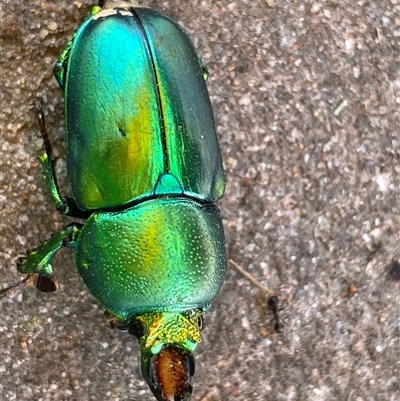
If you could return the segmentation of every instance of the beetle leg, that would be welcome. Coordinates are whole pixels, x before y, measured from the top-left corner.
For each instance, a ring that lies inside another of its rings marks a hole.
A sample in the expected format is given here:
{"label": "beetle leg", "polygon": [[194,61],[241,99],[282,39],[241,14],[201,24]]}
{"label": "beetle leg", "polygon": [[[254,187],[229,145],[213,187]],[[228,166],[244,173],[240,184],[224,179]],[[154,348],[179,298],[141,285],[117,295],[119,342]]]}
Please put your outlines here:
{"label": "beetle leg", "polygon": [[75,33],[72,38],[67,44],[60,55],[53,69],[53,72],[56,79],[59,85],[64,92],[64,77],[65,67],[71,50],[74,38],[76,34],[77,33]]}
{"label": "beetle leg", "polygon": [[27,275],[37,274],[39,275],[36,283],[36,287],[43,292],[53,292],[59,287],[56,279],[53,275],[52,267],[51,263],[54,256],[63,246],[73,248],[82,225],[77,223],[72,223],[63,230],[52,235],[49,240],[42,243],[39,247],[27,252],[27,256],[22,258],[18,262],[17,267],[19,272]]}
{"label": "beetle leg", "polygon": [[117,331],[122,332],[127,332],[129,328],[129,326],[127,322],[121,320],[115,316],[110,313],[107,309],[104,313],[104,317],[109,324],[111,328]]}
{"label": "beetle leg", "polygon": [[90,16],[92,16],[103,10],[104,5],[105,7],[106,0],[99,0],[97,5],[92,5],[90,8]]}
{"label": "beetle leg", "polygon": [[0,300],[10,294],[12,294],[19,288],[23,286],[31,283],[32,279],[32,275],[30,274],[28,274],[23,280],[9,286],[1,290],[0,291]]}
{"label": "beetle leg", "polygon": [[43,176],[52,199],[55,204],[58,211],[62,214],[77,218],[88,218],[91,213],[80,210],[73,198],[61,197],[54,171],[54,166],[51,154],[52,154],[50,141],[41,104],[36,104],[35,107],[37,114],[38,121],[45,146],[45,153],[37,158],[43,167]]}
{"label": "beetle leg", "polygon": [[[60,87],[64,91],[65,82],[64,81],[64,75],[66,66],[70,53],[76,34],[75,32],[70,41],[67,43],[59,57],[53,69],[53,73]],[[102,10],[107,0],[102,0],[104,1],[99,1],[98,5],[93,5],[90,9],[90,15],[92,16],[96,14]]]}
{"label": "beetle leg", "polygon": [[[59,85],[64,92],[64,85],[65,87],[64,77],[66,66],[74,40],[76,34],[76,32],[68,43],[67,43],[59,57],[53,69],[53,73]],[[101,11],[103,7],[106,0],[100,1],[98,5],[91,6],[90,15],[92,16],[96,14]]]}

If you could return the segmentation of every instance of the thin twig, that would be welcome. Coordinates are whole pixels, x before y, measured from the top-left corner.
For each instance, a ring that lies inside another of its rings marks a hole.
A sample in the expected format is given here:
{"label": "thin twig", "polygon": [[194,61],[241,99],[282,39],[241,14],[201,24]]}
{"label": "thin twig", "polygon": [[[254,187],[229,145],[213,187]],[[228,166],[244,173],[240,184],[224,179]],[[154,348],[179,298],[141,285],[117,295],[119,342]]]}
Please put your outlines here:
{"label": "thin twig", "polygon": [[274,329],[276,333],[282,333],[284,326],[280,320],[279,315],[279,309],[280,311],[279,303],[280,305],[279,299],[275,294],[265,287],[256,279],[249,273],[247,272],[235,262],[229,258],[229,263],[237,269],[237,271],[245,277],[253,284],[263,291],[268,298],[268,308],[272,311],[275,320]]}
{"label": "thin twig", "polygon": [[234,267],[245,277],[252,283],[264,292],[265,292],[267,296],[272,296],[274,293],[264,286],[256,279],[249,273],[247,272],[235,262],[232,259],[228,259],[229,263]]}

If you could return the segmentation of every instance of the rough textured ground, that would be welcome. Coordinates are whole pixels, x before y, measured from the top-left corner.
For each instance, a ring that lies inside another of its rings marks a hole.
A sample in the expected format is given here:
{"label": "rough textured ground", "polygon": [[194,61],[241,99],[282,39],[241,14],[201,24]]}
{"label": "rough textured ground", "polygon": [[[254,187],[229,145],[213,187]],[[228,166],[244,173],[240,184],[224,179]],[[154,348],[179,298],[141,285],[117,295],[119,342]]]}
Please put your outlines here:
{"label": "rough textured ground", "polygon": [[[201,1],[142,2],[175,18],[188,30],[210,72],[209,89],[212,98],[228,183],[222,205],[229,256],[289,303],[282,315],[286,328],[282,335],[272,335],[272,321],[261,292],[230,268],[225,285],[207,316],[204,340],[196,353],[195,401],[330,400],[400,400],[400,285],[393,261],[400,257],[400,1],[331,0]],[[43,99],[57,156],[64,153],[61,93],[50,71],[62,47],[85,16],[90,1],[49,1],[1,0],[0,187],[0,284],[18,281],[15,259],[70,221],[58,215],[47,194],[36,157],[43,149],[32,106],[34,100]],[[137,344],[129,336],[112,333],[103,320],[102,311],[79,281],[68,251],[61,251],[54,264],[62,289],[51,296],[26,288],[0,303],[0,400],[80,400],[126,400],[149,401],[153,399],[140,375]],[[57,165],[64,172],[65,161]]]}

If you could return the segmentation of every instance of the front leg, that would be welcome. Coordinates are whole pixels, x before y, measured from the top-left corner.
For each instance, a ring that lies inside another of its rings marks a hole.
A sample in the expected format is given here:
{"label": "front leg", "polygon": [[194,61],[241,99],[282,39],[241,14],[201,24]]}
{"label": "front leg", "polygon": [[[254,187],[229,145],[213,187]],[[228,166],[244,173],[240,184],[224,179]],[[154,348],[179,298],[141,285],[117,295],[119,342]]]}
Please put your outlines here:
{"label": "front leg", "polygon": [[59,85],[64,92],[64,76],[66,67],[68,60],[69,55],[72,47],[74,38],[76,34],[74,34],[72,38],[67,44],[63,50],[56,63],[53,70],[54,75]]}
{"label": "front leg", "polygon": [[58,290],[58,283],[53,273],[51,262],[56,253],[64,246],[65,247],[74,248],[82,225],[77,223],[72,223],[62,230],[52,235],[50,239],[44,242],[38,247],[27,252],[27,256],[20,259],[17,266],[19,273],[28,274],[28,277],[34,274],[38,274],[38,278],[36,282],[36,287],[43,292],[52,292]]}
{"label": "front leg", "polygon": [[[60,87],[64,92],[65,80],[64,82],[65,77],[65,73],[67,66],[70,53],[76,36],[75,32],[70,41],[67,43],[59,57],[53,69],[54,75]],[[102,11],[103,7],[107,0],[100,0],[97,5],[91,6],[90,11],[90,15],[93,16],[99,12]]]}

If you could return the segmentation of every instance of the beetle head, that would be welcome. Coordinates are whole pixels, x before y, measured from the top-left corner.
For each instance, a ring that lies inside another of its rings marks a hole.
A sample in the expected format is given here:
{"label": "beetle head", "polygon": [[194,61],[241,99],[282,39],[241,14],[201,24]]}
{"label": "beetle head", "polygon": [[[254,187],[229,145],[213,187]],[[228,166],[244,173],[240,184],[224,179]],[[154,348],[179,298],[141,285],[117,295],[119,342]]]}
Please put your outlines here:
{"label": "beetle head", "polygon": [[143,376],[158,401],[189,401],[192,393],[192,379],[195,369],[194,359],[191,353],[201,340],[200,332],[203,327],[202,312],[198,310],[186,312],[162,312],[148,313],[136,316],[129,322],[129,332],[138,338],[141,349],[141,368]]}

